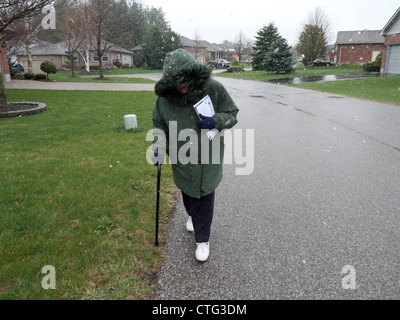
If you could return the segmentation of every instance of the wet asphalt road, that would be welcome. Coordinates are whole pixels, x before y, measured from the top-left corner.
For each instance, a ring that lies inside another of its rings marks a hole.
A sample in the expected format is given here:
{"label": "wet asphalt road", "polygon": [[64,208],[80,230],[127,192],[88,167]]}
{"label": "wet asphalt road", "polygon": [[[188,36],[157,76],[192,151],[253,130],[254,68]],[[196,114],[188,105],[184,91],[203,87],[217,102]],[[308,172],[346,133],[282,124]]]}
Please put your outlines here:
{"label": "wet asphalt road", "polygon": [[[239,123],[234,129],[241,129],[245,138],[247,129],[254,130],[254,143],[243,147],[243,156],[251,153],[250,145],[254,145],[254,170],[251,175],[237,176],[236,169],[243,167],[251,168],[250,155],[245,165],[224,165],[224,180],[216,192],[215,214],[212,229],[210,259],[205,263],[197,263],[194,253],[196,247],[193,235],[185,230],[186,214],[180,199],[169,226],[169,234],[166,246],[166,260],[159,277],[155,299],[260,299],[400,299],[400,107],[260,82],[216,78],[224,84],[240,108]],[[102,90],[154,90],[154,85],[123,84],[41,83],[39,89]],[[13,81],[6,84],[7,88],[31,88],[33,82]],[[134,75],[158,80],[161,74],[149,75]],[[348,284],[343,286],[342,281],[354,276]],[[356,289],[348,289],[353,283]]]}
{"label": "wet asphalt road", "polygon": [[[215,213],[210,242],[211,254],[206,264],[195,261],[195,239],[185,230],[186,214],[180,199],[169,226],[170,230],[166,246],[166,260],[158,280],[158,288],[154,299],[259,299],[400,299],[400,107],[294,88],[252,81],[243,81],[218,78],[226,87],[240,108],[239,123],[234,129],[242,129],[243,137],[247,136],[245,129],[254,129],[254,143],[243,146],[242,156],[249,154],[245,164],[235,164],[234,151],[232,155],[234,164],[224,166],[224,179],[216,192]],[[236,169],[243,167],[251,168],[251,145],[254,145],[254,170],[251,175],[236,176]]]}

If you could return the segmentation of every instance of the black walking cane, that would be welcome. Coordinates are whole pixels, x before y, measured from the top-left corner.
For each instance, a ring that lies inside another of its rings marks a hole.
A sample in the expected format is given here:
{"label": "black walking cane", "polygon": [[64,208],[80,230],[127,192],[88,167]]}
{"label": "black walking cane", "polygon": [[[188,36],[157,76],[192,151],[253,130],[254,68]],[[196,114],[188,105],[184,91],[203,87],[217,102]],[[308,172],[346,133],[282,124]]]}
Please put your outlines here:
{"label": "black walking cane", "polygon": [[157,191],[156,210],[156,222],[155,241],[155,246],[159,246],[158,237],[159,218],[159,208],[160,192],[160,188],[161,170],[161,165],[162,164],[158,163],[158,167],[157,186]]}

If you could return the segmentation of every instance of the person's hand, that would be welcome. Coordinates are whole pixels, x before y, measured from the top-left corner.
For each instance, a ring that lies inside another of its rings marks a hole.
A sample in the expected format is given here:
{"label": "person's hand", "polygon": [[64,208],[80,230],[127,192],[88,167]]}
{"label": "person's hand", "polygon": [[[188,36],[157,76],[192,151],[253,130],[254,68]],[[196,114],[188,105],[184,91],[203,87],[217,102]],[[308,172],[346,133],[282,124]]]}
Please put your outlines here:
{"label": "person's hand", "polygon": [[152,157],[152,161],[154,165],[158,167],[159,163],[161,165],[163,165],[165,161],[165,155],[161,154],[159,154],[155,152],[153,156]]}
{"label": "person's hand", "polygon": [[204,116],[201,114],[199,114],[200,120],[197,121],[197,124],[200,129],[207,129],[211,130],[211,129],[215,128],[215,122],[213,118],[212,117],[208,117]]}

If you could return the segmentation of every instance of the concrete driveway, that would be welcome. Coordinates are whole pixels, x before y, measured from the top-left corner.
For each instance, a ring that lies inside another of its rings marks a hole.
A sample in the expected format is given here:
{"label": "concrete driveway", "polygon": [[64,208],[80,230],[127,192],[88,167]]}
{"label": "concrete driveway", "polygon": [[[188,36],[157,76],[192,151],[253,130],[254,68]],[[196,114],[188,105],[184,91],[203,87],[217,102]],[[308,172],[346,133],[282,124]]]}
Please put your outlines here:
{"label": "concrete driveway", "polygon": [[15,80],[6,83],[6,89],[24,89],[47,90],[90,90],[113,91],[154,91],[154,84],[147,84],[125,83],[107,83],[75,82],[47,82],[27,80]]}
{"label": "concrete driveway", "polygon": [[227,88],[240,108],[239,123],[235,129],[254,130],[254,173],[246,176],[236,176],[235,171],[240,165],[224,165],[224,180],[216,192],[215,214],[210,242],[211,254],[207,263],[197,263],[194,254],[196,246],[193,236],[185,230],[186,214],[180,199],[170,223],[170,231],[166,247],[166,260],[159,277],[156,299],[337,299],[400,299],[400,107],[300,89],[252,81],[243,81],[218,78]]}

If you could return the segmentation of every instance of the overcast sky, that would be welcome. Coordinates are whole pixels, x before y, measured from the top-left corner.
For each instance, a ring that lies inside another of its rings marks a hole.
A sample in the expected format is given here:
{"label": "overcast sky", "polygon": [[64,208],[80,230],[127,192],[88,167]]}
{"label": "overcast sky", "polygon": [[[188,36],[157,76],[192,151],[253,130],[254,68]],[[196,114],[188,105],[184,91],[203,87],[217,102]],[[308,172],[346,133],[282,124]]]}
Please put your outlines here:
{"label": "overcast sky", "polygon": [[334,44],[338,31],[369,30],[381,30],[400,6],[399,0],[269,0],[245,0],[241,1],[215,0],[185,0],[140,0],[144,6],[162,8],[173,31],[192,39],[196,31],[202,39],[214,43],[221,43],[225,40],[233,41],[241,30],[246,37],[254,39],[258,31],[265,25],[274,22],[281,36],[287,39],[290,45],[294,45],[297,41],[301,23],[305,20],[309,12],[313,10],[319,5],[328,16],[332,27],[333,35],[329,42]]}

